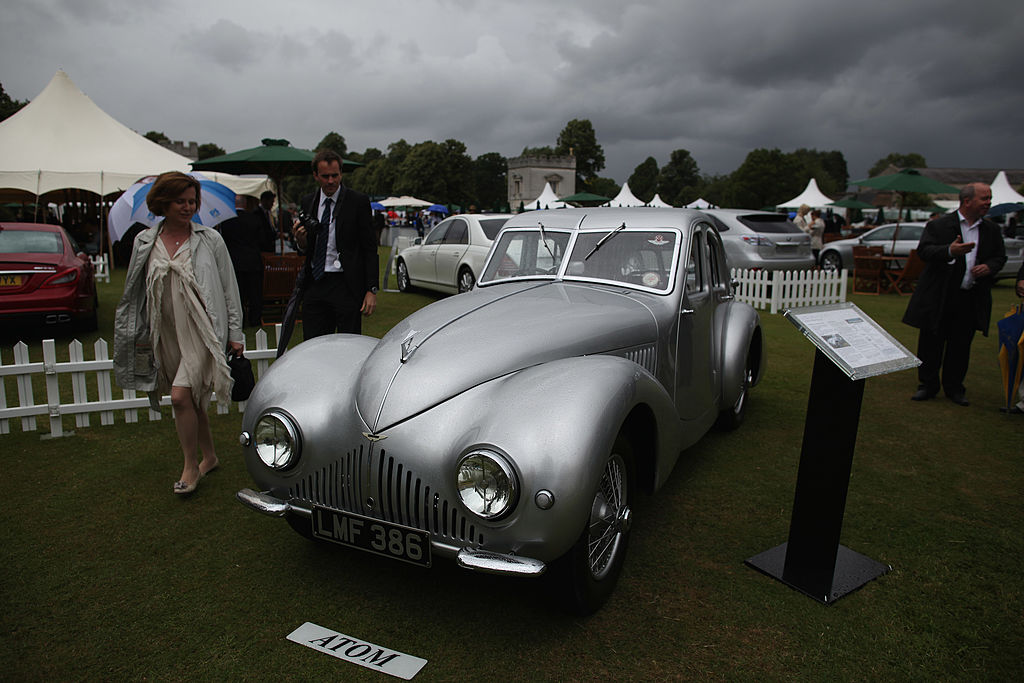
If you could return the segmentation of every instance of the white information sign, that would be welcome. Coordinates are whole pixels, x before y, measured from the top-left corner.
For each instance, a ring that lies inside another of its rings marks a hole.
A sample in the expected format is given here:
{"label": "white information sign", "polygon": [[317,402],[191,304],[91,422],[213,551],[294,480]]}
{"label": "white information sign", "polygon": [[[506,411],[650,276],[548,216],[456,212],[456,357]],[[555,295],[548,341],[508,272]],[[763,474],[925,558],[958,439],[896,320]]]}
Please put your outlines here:
{"label": "white information sign", "polygon": [[351,663],[407,680],[412,679],[428,661],[374,644],[307,622],[287,636],[288,640]]}
{"label": "white information sign", "polygon": [[851,379],[857,380],[915,367],[922,363],[879,325],[860,310],[854,303],[842,303],[788,310],[783,314],[795,325]]}

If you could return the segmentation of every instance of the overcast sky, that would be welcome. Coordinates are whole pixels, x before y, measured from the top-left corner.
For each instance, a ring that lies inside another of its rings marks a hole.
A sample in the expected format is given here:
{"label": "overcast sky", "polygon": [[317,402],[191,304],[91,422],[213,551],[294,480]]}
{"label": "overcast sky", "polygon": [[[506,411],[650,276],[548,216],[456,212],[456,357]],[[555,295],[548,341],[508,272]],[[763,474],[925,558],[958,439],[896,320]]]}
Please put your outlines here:
{"label": "overcast sky", "polygon": [[356,2],[333,0],[4,0],[0,25],[0,82],[14,99],[34,99],[60,67],[104,111],[140,133],[155,129],[176,140],[216,143],[229,152],[258,145],[262,137],[282,138],[309,149],[331,130],[343,135],[351,151],[381,148],[403,137],[408,142],[462,140],[473,158],[489,151],[516,157],[525,146],[554,145],[559,131],[573,118],[590,119],[606,155],[604,174],[622,183],[648,155],[664,165],[673,149],[688,148],[704,173],[729,173],[755,148],[839,150],[845,155],[852,179],[863,176],[873,162],[891,152],[924,154],[930,167],[1024,168],[1024,4],[1013,0],[867,0],[839,2],[828,0],[583,0],[495,2],[480,0],[423,0]]}

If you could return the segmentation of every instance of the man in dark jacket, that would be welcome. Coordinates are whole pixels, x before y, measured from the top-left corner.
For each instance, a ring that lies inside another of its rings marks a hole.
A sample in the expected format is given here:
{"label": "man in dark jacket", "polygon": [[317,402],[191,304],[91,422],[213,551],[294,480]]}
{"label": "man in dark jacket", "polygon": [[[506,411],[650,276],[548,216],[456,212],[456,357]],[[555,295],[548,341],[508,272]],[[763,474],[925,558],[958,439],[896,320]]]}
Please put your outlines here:
{"label": "man in dark jacket", "polygon": [[373,228],[369,197],[342,185],[341,158],[334,151],[322,150],[314,157],[312,165],[320,190],[303,198],[300,205],[308,216],[319,218],[320,228],[314,232],[297,223],[293,232],[298,246],[307,252],[302,276],[303,297],[303,329],[305,339],[336,332],[359,334],[361,330],[361,316],[372,314],[376,307],[379,277],[376,234]]}
{"label": "man in dark jacket", "polygon": [[[226,245],[234,268],[242,305],[245,326],[261,326],[264,267],[262,259],[262,252],[274,252],[274,234],[272,229],[260,219],[254,198],[241,195],[236,198],[237,216],[224,221],[218,227]],[[247,206],[250,210],[242,210],[242,206]]]}
{"label": "man in dark jacket", "polygon": [[961,406],[969,406],[963,383],[968,368],[970,348],[976,330],[987,337],[992,307],[991,288],[996,275],[1006,263],[1005,247],[998,225],[984,218],[991,205],[991,188],[983,183],[970,183],[960,191],[960,207],[957,211],[930,221],[925,228],[916,252],[927,263],[903,318],[903,322],[920,329],[917,353],[923,364],[918,368],[919,386],[911,398],[916,401],[928,400],[937,395],[940,387],[951,400]]}

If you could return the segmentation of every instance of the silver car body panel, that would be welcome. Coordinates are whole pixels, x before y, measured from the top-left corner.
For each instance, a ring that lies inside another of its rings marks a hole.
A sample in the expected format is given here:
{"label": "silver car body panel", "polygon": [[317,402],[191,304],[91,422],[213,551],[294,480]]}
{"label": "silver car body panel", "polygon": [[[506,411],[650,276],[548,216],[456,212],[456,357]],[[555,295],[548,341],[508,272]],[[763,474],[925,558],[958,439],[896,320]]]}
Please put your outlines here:
{"label": "silver car body panel", "polygon": [[[554,274],[482,282],[476,290],[430,304],[398,324],[380,340],[354,335],[328,335],[298,345],[269,367],[247,402],[241,429],[251,434],[259,417],[271,409],[292,417],[298,430],[301,454],[293,468],[275,471],[263,465],[252,446],[245,447],[245,462],[259,490],[240,499],[266,515],[292,508],[299,516],[316,504],[429,531],[436,553],[453,558],[463,549],[464,566],[495,572],[508,563],[510,573],[535,572],[537,565],[486,561],[487,553],[513,555],[546,564],[563,555],[576,540],[590,514],[593,493],[615,439],[626,426],[638,440],[637,465],[644,487],[655,491],[666,481],[681,452],[707,432],[721,410],[737,399],[749,355],[757,384],[764,366],[758,315],[750,306],[733,301],[716,231],[700,212],[671,209],[533,211],[511,219],[502,231],[561,230],[573,241],[596,229],[602,236],[625,222],[627,231],[654,230],[650,244],[675,244],[671,290],[570,275],[570,258],[563,259]],[[520,483],[518,504],[500,520],[485,521],[462,507],[455,473],[460,456],[480,447],[499,453],[510,462]],[[697,291],[684,285],[693,267],[694,240],[706,245],[707,286]],[[708,348],[696,361],[690,355],[694,339]],[[542,489],[555,502],[543,508],[534,499]],[[636,232],[618,242],[640,241]]]}

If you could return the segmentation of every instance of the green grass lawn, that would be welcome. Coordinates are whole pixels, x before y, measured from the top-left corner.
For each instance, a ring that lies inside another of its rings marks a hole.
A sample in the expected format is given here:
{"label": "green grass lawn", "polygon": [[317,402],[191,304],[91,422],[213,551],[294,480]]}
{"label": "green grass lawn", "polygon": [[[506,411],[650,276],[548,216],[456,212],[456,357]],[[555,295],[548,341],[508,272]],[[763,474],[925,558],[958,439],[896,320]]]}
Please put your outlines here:
{"label": "green grass lawn", "polygon": [[[976,338],[967,385],[971,406],[965,409],[943,399],[922,403],[908,401],[917,384],[913,370],[867,380],[842,538],[843,544],[895,569],[828,608],[743,565],[743,560],[786,540],[814,350],[783,317],[762,314],[768,347],[767,377],[752,393],[747,422],[735,433],[713,432],[685,454],[664,489],[636,505],[633,541],[619,587],[605,608],[586,620],[558,612],[546,582],[481,576],[442,561],[428,571],[345,549],[315,545],[295,534],[284,522],[252,513],[233,500],[235,491],[251,484],[237,451],[238,413],[211,416],[222,466],[186,501],[170,494],[182,462],[168,410],[162,421],[77,429],[73,437],[46,440],[12,422],[12,434],[0,435],[9,514],[0,528],[0,651],[6,680],[235,680],[380,680],[380,675],[288,642],[284,636],[307,621],[429,660],[416,680],[577,680],[581,679],[1014,680],[1024,676],[1024,602],[1018,562],[1023,553],[1024,419],[1001,415],[996,336]],[[855,296],[851,299],[913,351],[916,331],[899,323],[907,298]],[[376,336],[434,296],[385,293],[364,331]],[[110,339],[120,271],[101,294],[100,336]],[[1008,284],[996,287],[995,320],[1016,300]],[[4,362],[11,362],[9,331],[1,341]]]}

